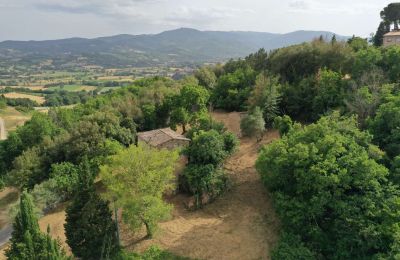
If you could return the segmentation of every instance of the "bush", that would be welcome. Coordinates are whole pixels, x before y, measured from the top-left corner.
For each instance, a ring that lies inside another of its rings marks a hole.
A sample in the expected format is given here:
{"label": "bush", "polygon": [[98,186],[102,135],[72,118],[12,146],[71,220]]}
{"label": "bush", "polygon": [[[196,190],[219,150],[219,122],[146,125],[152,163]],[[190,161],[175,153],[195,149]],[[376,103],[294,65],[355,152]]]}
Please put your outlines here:
{"label": "bush", "polygon": [[281,136],[282,136],[288,133],[293,127],[293,122],[291,118],[288,116],[286,115],[282,117],[276,117],[274,121],[274,128],[278,130]]}
{"label": "bush", "polygon": [[273,250],[271,256],[271,260],[309,260],[316,259],[315,254],[302,243],[300,237],[289,233],[284,233],[280,235],[280,239],[277,245]]}
{"label": "bush", "polygon": [[263,134],[265,130],[265,123],[261,109],[259,107],[255,107],[249,114],[243,117],[240,123],[241,130],[244,136],[246,136],[250,137],[255,136],[259,142],[262,138]]}

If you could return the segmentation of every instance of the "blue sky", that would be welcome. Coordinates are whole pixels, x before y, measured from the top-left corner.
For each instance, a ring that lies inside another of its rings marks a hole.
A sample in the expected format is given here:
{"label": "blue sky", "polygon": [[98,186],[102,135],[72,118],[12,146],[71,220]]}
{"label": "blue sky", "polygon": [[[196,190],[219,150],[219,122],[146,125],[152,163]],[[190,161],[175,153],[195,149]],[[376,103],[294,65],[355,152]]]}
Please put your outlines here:
{"label": "blue sky", "polygon": [[154,33],[181,27],[189,27],[204,30],[228,30],[257,31],[283,33],[298,30],[327,30],[343,35],[357,35],[367,37],[370,33],[375,31],[380,19],[378,14],[382,8],[393,1],[379,0],[236,0],[0,0],[0,40],[31,40],[54,39],[72,37],[90,37],[105,36],[126,33],[131,34]]}

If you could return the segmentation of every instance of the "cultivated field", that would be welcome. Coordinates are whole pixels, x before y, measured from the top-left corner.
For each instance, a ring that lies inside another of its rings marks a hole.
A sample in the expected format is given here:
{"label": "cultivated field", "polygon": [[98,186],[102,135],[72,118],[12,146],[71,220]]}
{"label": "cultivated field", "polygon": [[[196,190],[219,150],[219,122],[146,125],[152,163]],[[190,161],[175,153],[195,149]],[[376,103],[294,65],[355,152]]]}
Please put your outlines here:
{"label": "cultivated field", "polygon": [[45,98],[41,96],[32,95],[28,94],[12,92],[3,94],[6,98],[27,98],[37,102],[39,104],[43,104],[45,102]]}
{"label": "cultivated field", "polygon": [[25,122],[31,118],[31,114],[27,113],[23,113],[19,111],[12,107],[7,107],[4,109],[0,109],[0,116],[4,121],[7,132],[14,130],[19,126],[24,124]]}
{"label": "cultivated field", "polygon": [[74,92],[85,91],[92,91],[96,89],[98,87],[93,86],[79,85],[67,85],[63,86],[51,87],[47,88],[47,89],[55,91],[58,90],[62,90]]}

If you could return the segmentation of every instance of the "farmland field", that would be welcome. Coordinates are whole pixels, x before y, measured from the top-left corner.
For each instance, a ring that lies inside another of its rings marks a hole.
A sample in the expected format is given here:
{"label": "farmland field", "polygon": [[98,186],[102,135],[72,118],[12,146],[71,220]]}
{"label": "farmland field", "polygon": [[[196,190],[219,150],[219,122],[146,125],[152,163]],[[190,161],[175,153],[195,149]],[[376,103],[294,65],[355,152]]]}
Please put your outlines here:
{"label": "farmland field", "polygon": [[12,107],[7,107],[4,109],[0,109],[0,117],[5,121],[5,125],[6,129],[8,132],[14,130],[19,126],[24,124],[25,122],[31,118],[31,114],[29,113],[23,113],[19,111]]}
{"label": "farmland field", "polygon": [[98,87],[93,86],[79,85],[66,85],[62,86],[59,86],[46,88],[49,90],[55,91],[59,90],[72,91],[70,92],[87,91],[92,91],[96,89]]}
{"label": "farmland field", "polygon": [[31,100],[35,101],[39,104],[43,104],[45,102],[45,98],[42,96],[35,95],[29,94],[20,93],[14,92],[10,92],[12,93],[6,93],[3,95],[7,98],[27,98]]}

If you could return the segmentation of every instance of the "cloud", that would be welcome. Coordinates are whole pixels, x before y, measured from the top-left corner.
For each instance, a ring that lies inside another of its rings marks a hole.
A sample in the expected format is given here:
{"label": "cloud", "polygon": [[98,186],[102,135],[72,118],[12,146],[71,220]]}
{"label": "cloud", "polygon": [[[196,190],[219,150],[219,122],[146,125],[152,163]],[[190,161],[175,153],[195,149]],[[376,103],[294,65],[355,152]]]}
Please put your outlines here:
{"label": "cloud", "polygon": [[165,16],[163,20],[167,21],[172,25],[185,24],[194,25],[205,24],[205,25],[214,23],[218,21],[222,21],[225,19],[231,19],[238,18],[244,15],[255,13],[252,9],[248,9],[226,8],[220,7],[202,8],[196,7],[180,6],[176,10]]}
{"label": "cloud", "polygon": [[299,10],[297,9],[304,10],[309,8],[309,4],[305,1],[298,0],[294,1],[293,1],[289,3],[289,7],[292,9]]}
{"label": "cloud", "polygon": [[289,11],[294,12],[299,12],[313,14],[343,14],[354,15],[367,12],[372,11],[376,12],[376,10],[382,7],[382,4],[377,2],[372,1],[358,0],[353,0],[350,2],[346,0],[337,0],[333,1],[321,0],[292,0],[288,5]]}
{"label": "cloud", "polygon": [[77,14],[92,14],[102,16],[140,16],[140,13],[143,13],[143,4],[152,4],[167,1],[165,0],[67,0],[69,1],[61,0],[14,0],[12,4],[5,0],[0,0],[0,6],[3,6],[13,8],[25,8],[30,7],[40,11],[51,12],[57,12]]}

